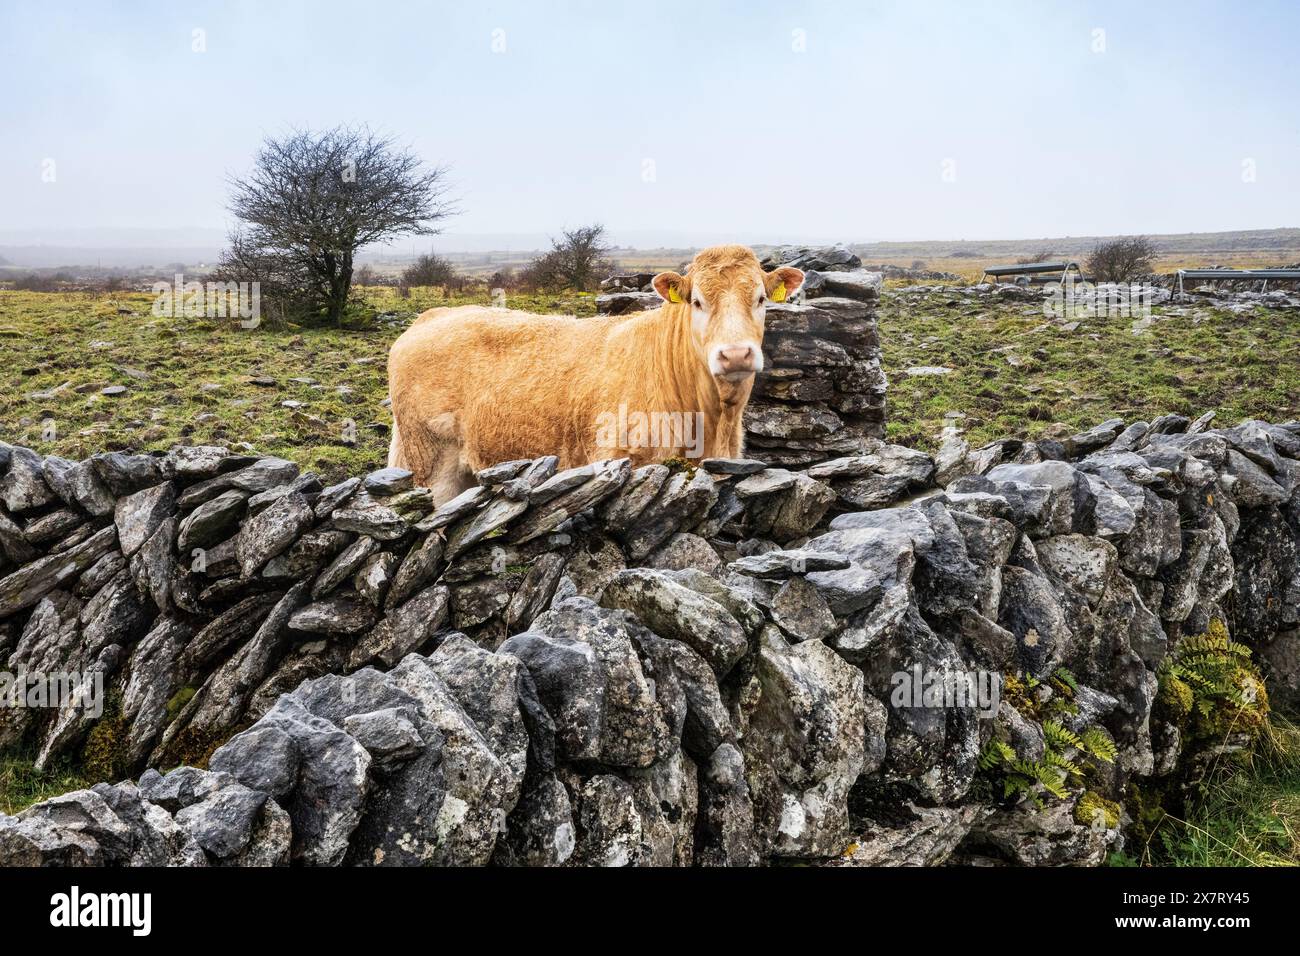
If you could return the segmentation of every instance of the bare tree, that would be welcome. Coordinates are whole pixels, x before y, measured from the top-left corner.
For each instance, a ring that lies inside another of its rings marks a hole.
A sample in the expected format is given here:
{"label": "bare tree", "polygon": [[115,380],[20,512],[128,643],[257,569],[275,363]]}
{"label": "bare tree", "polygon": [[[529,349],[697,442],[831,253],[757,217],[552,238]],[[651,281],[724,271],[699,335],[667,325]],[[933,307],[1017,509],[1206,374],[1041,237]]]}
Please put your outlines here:
{"label": "bare tree", "polygon": [[320,308],[321,302],[311,299],[312,279],[302,262],[284,250],[275,250],[258,244],[244,230],[236,230],[229,238],[227,247],[222,253],[210,277],[213,281],[257,283],[262,307],[276,319],[284,319],[294,314]]}
{"label": "bare tree", "polygon": [[570,288],[580,291],[591,291],[597,289],[600,281],[615,270],[615,265],[609,256],[610,248],[604,243],[604,225],[596,224],[564,232],[560,239],[552,239],[552,249],[533,260],[520,272],[519,281],[524,287],[539,288]]}
{"label": "bare tree", "polygon": [[1016,259],[1016,264],[1038,264],[1048,262],[1053,259],[1053,253],[1050,249],[1037,251],[1031,255]]}
{"label": "bare tree", "polygon": [[1092,281],[1131,282],[1151,272],[1156,251],[1154,244],[1144,236],[1118,238],[1097,244],[1085,263],[1085,273]]}
{"label": "bare tree", "polygon": [[604,241],[604,226],[596,224],[564,232],[562,240],[558,243],[553,240],[554,251],[560,254],[561,275],[570,286],[582,292],[597,289],[600,281],[614,271],[615,267],[609,256],[609,248]]}
{"label": "bare tree", "polygon": [[553,253],[548,252],[534,258],[519,270],[516,280],[520,288],[532,291],[555,288],[561,284],[558,277],[557,260]]}
{"label": "bare tree", "polygon": [[561,283],[558,275],[557,258],[551,251],[534,258],[519,270],[516,280],[520,288],[532,291],[554,288],[558,287]]}
{"label": "bare tree", "polygon": [[301,284],[296,290],[306,308],[322,310],[335,325],[341,320],[351,287],[355,253],[364,246],[406,235],[436,234],[436,223],[457,212],[447,198],[446,167],[426,167],[418,157],[366,128],[339,127],[317,134],[305,131],[264,142],[246,179],[232,179],[231,212],[244,223],[243,247],[222,260],[223,271],[245,259],[273,269],[278,279]]}

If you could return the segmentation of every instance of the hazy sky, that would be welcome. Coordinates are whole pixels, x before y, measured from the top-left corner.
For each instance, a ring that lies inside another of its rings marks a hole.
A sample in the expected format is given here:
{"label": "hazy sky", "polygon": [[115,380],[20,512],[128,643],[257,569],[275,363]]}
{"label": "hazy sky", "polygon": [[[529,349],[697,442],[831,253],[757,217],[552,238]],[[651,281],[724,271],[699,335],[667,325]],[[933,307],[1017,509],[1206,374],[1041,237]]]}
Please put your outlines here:
{"label": "hazy sky", "polygon": [[604,221],[617,238],[751,241],[1000,238],[1277,227],[1300,223],[1300,81],[1294,44],[1300,29],[1300,3],[1280,2],[771,2],[376,2],[4,2],[0,6],[0,231],[93,228],[225,228],[226,175],[245,169],[262,136],[361,121],[399,137],[429,161],[449,163],[464,212],[447,230],[454,234],[545,233],[590,221]]}

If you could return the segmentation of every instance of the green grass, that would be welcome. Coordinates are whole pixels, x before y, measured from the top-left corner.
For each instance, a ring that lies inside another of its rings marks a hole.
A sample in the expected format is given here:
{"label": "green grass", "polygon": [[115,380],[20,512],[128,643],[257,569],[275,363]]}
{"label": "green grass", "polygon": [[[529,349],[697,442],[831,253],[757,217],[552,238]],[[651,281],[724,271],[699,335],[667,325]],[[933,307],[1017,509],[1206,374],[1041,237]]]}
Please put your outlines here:
{"label": "green grass", "polygon": [[[331,480],[377,467],[385,461],[391,417],[386,407],[386,351],[409,319],[431,306],[488,301],[485,293],[445,297],[439,289],[415,289],[407,299],[390,287],[362,291],[368,316],[341,329],[270,326],[245,331],[231,320],[154,317],[150,294],[0,292],[0,340],[8,360],[0,370],[0,438],[75,459],[104,450],[162,450],[176,443],[250,444],[257,453],[281,455]],[[888,438],[892,441],[933,450],[946,412],[962,412],[968,439],[975,445],[1003,436],[1034,438],[1078,430],[1115,416],[1133,420],[1175,411],[1194,416],[1213,408],[1223,423],[1254,415],[1276,420],[1300,416],[1300,326],[1293,314],[1261,308],[1240,315],[1196,305],[1182,313],[1162,306],[1151,329],[1134,336],[1131,319],[1089,319],[1072,332],[1046,322],[1037,302],[1007,302],[986,306],[940,292],[918,300],[890,294],[879,308],[883,362],[890,377]],[[509,306],[533,311],[594,314],[591,295],[522,295],[509,298]],[[914,365],[946,365],[956,370],[945,377],[907,377],[901,372]],[[112,397],[100,394],[105,385],[126,385],[127,393]],[[356,444],[344,441],[344,423],[356,422]],[[1022,364],[1013,367],[1000,349],[1009,348]],[[273,387],[253,383],[262,376],[275,380]]]}
{"label": "green grass", "polygon": [[[1000,437],[1036,438],[1073,433],[1115,416],[1132,421],[1172,412],[1193,416],[1216,409],[1216,423],[1231,424],[1247,416],[1279,421],[1300,416],[1300,323],[1293,312],[1257,308],[1242,315],[1203,306],[1154,308],[1154,325],[1135,336],[1132,318],[1085,319],[1074,332],[1047,322],[1039,302],[1005,302],[988,308],[941,292],[918,300],[890,295],[882,302],[879,321],[883,363],[890,378],[887,416],[889,441],[933,450],[946,412],[963,412],[967,439],[975,446]],[[948,376],[905,377],[902,370],[920,365],[953,367]],[[1006,349],[1022,362],[1018,367],[1007,362]]]}
{"label": "green grass", "polygon": [[[47,293],[0,290],[0,345],[7,359],[0,368],[0,439],[76,460],[104,450],[163,451],[175,443],[233,445],[246,441],[256,453],[282,455],[330,480],[360,473],[385,464],[391,415],[381,404],[387,396],[386,361],[389,346],[412,317],[430,306],[487,302],[486,294],[446,298],[436,289],[417,289],[403,299],[394,288],[364,290],[369,307],[357,313],[392,312],[396,316],[354,320],[348,328],[300,328],[269,325],[247,331],[231,320],[151,315],[153,296],[143,293]],[[595,314],[592,296],[512,296],[509,306],[533,311]],[[125,394],[105,397],[100,390],[109,385],[126,386]],[[345,422],[355,422],[355,444],[345,440]],[[256,378],[271,378],[275,385],[256,385]]]}
{"label": "green grass", "polygon": [[1122,858],[1110,861],[1117,865],[1134,865],[1140,862],[1182,867],[1300,866],[1300,727],[1275,716],[1255,752],[1244,766],[1218,766],[1202,784],[1202,795],[1191,804],[1184,817],[1164,816],[1147,845],[1127,848]]}
{"label": "green grass", "polygon": [[34,770],[30,754],[0,754],[0,813],[12,815],[39,801],[71,791],[89,786],[90,782],[82,777],[65,762],[61,762],[43,772]]}

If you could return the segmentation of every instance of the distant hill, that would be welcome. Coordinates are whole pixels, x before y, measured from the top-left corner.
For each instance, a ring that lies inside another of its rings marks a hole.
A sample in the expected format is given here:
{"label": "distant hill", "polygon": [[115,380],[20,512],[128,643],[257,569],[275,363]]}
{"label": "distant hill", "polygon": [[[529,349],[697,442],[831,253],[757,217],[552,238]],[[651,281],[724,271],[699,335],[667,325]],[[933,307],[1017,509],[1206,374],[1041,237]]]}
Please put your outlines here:
{"label": "distant hill", "polygon": [[[906,258],[962,258],[979,259],[1019,257],[1049,250],[1058,255],[1084,257],[1097,244],[1115,236],[1082,236],[1010,240],[979,240],[852,243],[849,247],[866,261]],[[1300,228],[1273,229],[1220,232],[1149,235],[1160,253],[1171,256],[1220,253],[1286,251],[1300,250]]]}
{"label": "distant hill", "polygon": [[[176,263],[192,268],[214,264],[224,244],[220,230],[67,230],[36,235],[0,230],[0,269],[117,269],[164,268]],[[883,241],[845,243],[867,263],[924,261],[964,264],[977,271],[981,263],[1013,260],[1049,250],[1055,256],[1082,258],[1109,235],[1018,239]],[[466,237],[440,236],[363,250],[357,262],[371,264],[384,273],[397,273],[417,255],[433,248],[465,273],[486,275],[504,268],[518,268],[548,245],[544,236],[520,233]],[[1163,260],[1239,261],[1243,259],[1300,261],[1300,227],[1238,231],[1150,235]],[[713,237],[697,245],[655,244],[656,236],[647,232],[641,245],[611,230],[620,241],[612,256],[623,268],[674,268],[690,259],[697,249],[712,242],[747,240],[745,236]],[[761,254],[779,244],[749,242]],[[826,245],[795,240],[780,245]]]}
{"label": "distant hill", "polygon": [[39,246],[0,246],[0,267],[6,266],[23,269],[80,268],[91,269],[95,268],[112,269],[158,268],[174,263],[193,267],[202,264],[210,265],[216,261],[221,248],[216,246],[194,247],[138,247],[122,248],[100,247]]}

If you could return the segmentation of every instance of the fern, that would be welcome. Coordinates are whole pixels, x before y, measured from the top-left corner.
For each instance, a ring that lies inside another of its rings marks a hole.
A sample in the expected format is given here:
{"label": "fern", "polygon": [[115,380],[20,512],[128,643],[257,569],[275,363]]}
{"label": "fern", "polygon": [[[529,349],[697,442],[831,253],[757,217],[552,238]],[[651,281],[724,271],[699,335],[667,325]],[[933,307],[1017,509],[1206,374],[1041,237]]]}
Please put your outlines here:
{"label": "fern", "polygon": [[1232,639],[1222,621],[1210,621],[1206,634],[1184,636],[1170,652],[1158,674],[1171,707],[1170,716],[1177,721],[1190,716],[1193,726],[1182,728],[1195,737],[1218,740],[1233,732],[1244,732],[1251,736],[1260,733],[1266,725],[1269,708],[1266,692],[1247,646]]}
{"label": "fern", "polygon": [[1213,691],[1216,686],[1215,682],[1208,678],[1192,667],[1178,662],[1169,662],[1165,671],[1171,675],[1177,677],[1189,685],[1194,685],[1205,691]]}
{"label": "fern", "polygon": [[1245,645],[1230,639],[1225,632],[1218,634],[1211,633],[1183,637],[1173,652],[1178,659],[1183,660],[1195,656],[1206,656],[1219,659],[1225,653],[1248,659],[1251,657],[1251,649]]}
{"label": "fern", "polygon": [[1082,740],[1072,732],[1056,721],[1051,719],[1042,721],[1042,729],[1049,746],[1061,750],[1068,748],[1079,750],[1084,749]]}
{"label": "fern", "polygon": [[997,737],[992,737],[981,750],[978,761],[981,770],[1002,778],[1003,797],[1022,799],[1039,809],[1045,807],[1041,794],[1045,792],[1060,800],[1069,799],[1081,786],[1088,768],[1071,758],[1076,751],[1112,763],[1117,755],[1115,744],[1105,730],[1098,726],[1090,726],[1081,733],[1075,733],[1056,720],[1045,719],[1041,723],[1045,744],[1041,760],[1018,759],[1013,747]]}
{"label": "fern", "polygon": [[1023,797],[1033,804],[1036,809],[1042,810],[1044,805],[1042,800],[1034,789],[1035,781],[1027,777],[1016,775],[1010,775],[1004,779],[1003,794],[1004,798]]}
{"label": "fern", "polygon": [[1173,650],[1174,656],[1180,658],[1195,654],[1206,653],[1213,653],[1220,650],[1223,642],[1208,633],[1203,634],[1183,636]]}
{"label": "fern", "polygon": [[1223,653],[1198,652],[1181,658],[1177,661],[1179,669],[1187,673],[1191,673],[1209,680],[1217,684],[1219,677],[1215,672],[1221,670],[1224,660]]}
{"label": "fern", "polygon": [[1113,740],[1105,730],[1098,726],[1090,726],[1084,730],[1080,737],[1083,750],[1094,757],[1107,763],[1113,763],[1117,757],[1118,751]]}
{"label": "fern", "polygon": [[1044,755],[1043,762],[1065,773],[1067,778],[1073,776],[1083,778],[1083,769],[1073,762],[1050,748],[1046,748]]}
{"label": "fern", "polygon": [[1061,771],[1042,762],[1019,760],[1010,762],[1010,767],[1017,773],[1039,783],[1049,792],[1061,799],[1068,797],[1068,791],[1065,785],[1065,774]]}
{"label": "fern", "polygon": [[992,738],[984,748],[979,759],[979,766],[985,770],[993,770],[1015,759],[1015,753],[1012,747],[997,738]]}
{"label": "fern", "polygon": [[1068,696],[1072,696],[1077,692],[1078,688],[1077,679],[1072,671],[1062,666],[1057,668],[1053,673],[1053,682],[1057,689]]}

